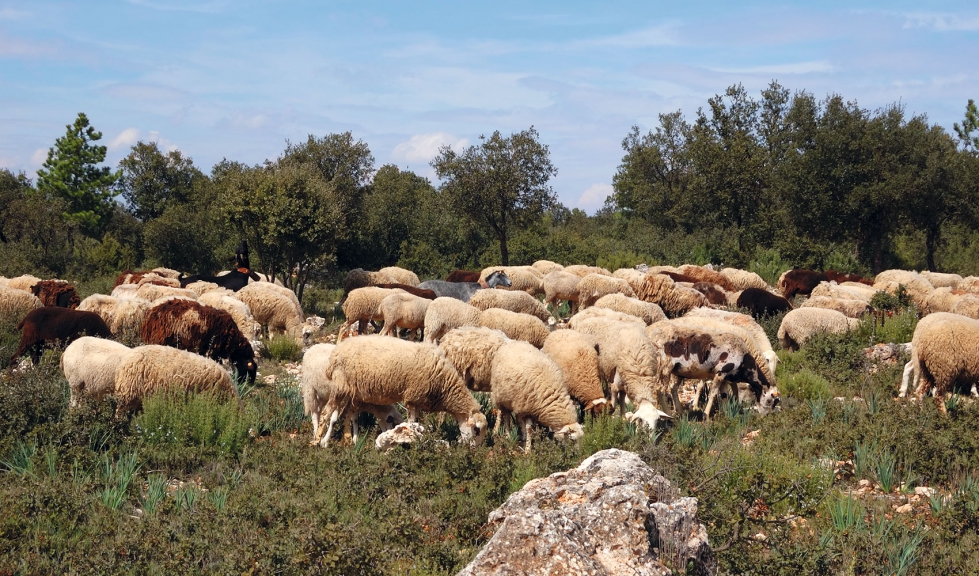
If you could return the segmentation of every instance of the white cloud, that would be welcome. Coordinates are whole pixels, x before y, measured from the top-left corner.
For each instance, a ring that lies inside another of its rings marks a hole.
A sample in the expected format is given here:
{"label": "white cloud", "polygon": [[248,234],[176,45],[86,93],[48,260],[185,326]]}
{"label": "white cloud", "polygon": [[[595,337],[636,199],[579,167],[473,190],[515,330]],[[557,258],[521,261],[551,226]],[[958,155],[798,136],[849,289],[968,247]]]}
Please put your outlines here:
{"label": "white cloud", "polygon": [[975,16],[969,17],[965,17],[954,14],[924,13],[913,13],[905,15],[905,19],[904,28],[909,29],[918,27],[931,28],[937,31],[975,31],[979,30],[979,17]]}
{"label": "white cloud", "polygon": [[796,74],[819,73],[830,73],[834,70],[832,65],[826,61],[805,61],[793,63],[770,65],[764,65],[752,67],[740,68],[712,68],[712,70],[719,72],[737,74]]}
{"label": "white cloud", "polygon": [[108,146],[109,150],[113,150],[124,147],[129,147],[136,143],[139,139],[139,130],[131,127],[125,129],[110,142]]}
{"label": "white cloud", "polygon": [[412,136],[408,141],[398,144],[393,150],[392,155],[395,160],[413,162],[428,162],[436,156],[440,147],[447,145],[457,152],[461,150],[469,144],[468,140],[464,138],[459,138],[444,132],[421,134]]}
{"label": "white cloud", "polygon": [[662,25],[628,32],[616,35],[593,39],[581,43],[585,45],[598,46],[607,46],[633,48],[674,45],[679,43],[677,35],[678,23],[669,23]]}
{"label": "white cloud", "polygon": [[610,184],[598,183],[592,185],[583,192],[577,201],[577,207],[586,210],[594,210],[600,208],[604,203],[607,197],[613,193],[614,189]]}
{"label": "white cloud", "polygon": [[47,160],[47,156],[49,150],[45,148],[38,148],[32,155],[30,160],[31,166],[40,167]]}

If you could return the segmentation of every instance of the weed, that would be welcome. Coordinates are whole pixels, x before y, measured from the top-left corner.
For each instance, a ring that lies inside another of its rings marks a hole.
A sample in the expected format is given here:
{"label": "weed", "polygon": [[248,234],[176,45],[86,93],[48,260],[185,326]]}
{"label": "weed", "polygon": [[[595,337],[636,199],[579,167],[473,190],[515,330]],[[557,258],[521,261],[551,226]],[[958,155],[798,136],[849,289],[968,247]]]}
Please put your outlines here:
{"label": "weed", "polygon": [[847,533],[859,526],[862,526],[865,515],[865,511],[861,504],[848,495],[844,498],[838,496],[827,500],[826,504],[833,527],[839,534]]}
{"label": "weed", "polygon": [[142,502],[142,506],[145,513],[149,515],[155,514],[161,501],[166,497],[169,484],[169,480],[166,476],[159,474],[151,474],[147,480],[147,490]]}
{"label": "weed", "polygon": [[882,489],[885,493],[891,493],[895,485],[896,474],[896,459],[890,451],[885,450],[880,453],[875,462],[875,472],[876,478]]}
{"label": "weed", "polygon": [[925,537],[925,533],[921,530],[919,526],[909,534],[897,541],[888,549],[887,554],[892,572],[895,576],[904,576],[918,560],[920,556],[919,548]]}
{"label": "weed", "polygon": [[817,425],[825,418],[827,410],[826,400],[822,397],[816,397],[816,398],[806,400],[812,416],[814,425]]}
{"label": "weed", "polygon": [[164,392],[145,399],[143,412],[135,418],[137,434],[147,444],[153,446],[195,446],[209,449],[219,454],[237,455],[249,439],[248,430],[254,417],[236,402],[229,402],[214,393],[194,394]]}
{"label": "weed", "polygon": [[867,471],[872,467],[876,452],[876,444],[867,442],[857,442],[853,451],[853,459],[855,475],[858,478],[865,478]]}
{"label": "weed", "polygon": [[0,462],[7,470],[20,476],[34,476],[34,466],[33,459],[37,452],[38,447],[36,440],[28,442],[21,440],[15,446],[7,458]]}
{"label": "weed", "polygon": [[137,456],[134,452],[122,456],[114,463],[108,455],[103,457],[104,471],[103,480],[105,484],[100,496],[104,505],[113,510],[118,510],[125,501],[129,487],[138,468]]}
{"label": "weed", "polygon": [[219,512],[223,511],[226,505],[229,494],[229,489],[226,487],[212,489],[208,494],[208,499],[215,507],[215,509]]}
{"label": "weed", "polygon": [[201,494],[201,492],[197,486],[190,482],[186,482],[174,492],[174,496],[177,507],[184,510],[192,510],[195,506]]}
{"label": "weed", "polygon": [[293,338],[285,334],[277,334],[269,338],[261,340],[260,353],[262,357],[274,360],[280,362],[294,362],[299,360],[302,355],[302,346]]}
{"label": "weed", "polygon": [[698,428],[694,423],[690,422],[686,416],[682,416],[676,423],[673,429],[672,434],[674,442],[678,445],[686,447],[692,447],[697,441],[699,435]]}

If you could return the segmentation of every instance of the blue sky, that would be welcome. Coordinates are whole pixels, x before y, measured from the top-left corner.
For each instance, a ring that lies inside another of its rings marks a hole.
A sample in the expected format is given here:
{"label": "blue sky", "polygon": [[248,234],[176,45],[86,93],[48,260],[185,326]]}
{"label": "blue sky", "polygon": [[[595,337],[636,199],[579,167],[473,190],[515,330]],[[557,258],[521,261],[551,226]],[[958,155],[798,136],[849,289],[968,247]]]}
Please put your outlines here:
{"label": "blue sky", "polygon": [[682,109],[689,120],[708,98],[739,82],[756,96],[773,78],[791,90],[805,89],[820,97],[836,92],[872,110],[896,101],[950,130],[962,117],[968,98],[979,98],[979,6],[974,2],[641,2],[302,2],[206,0],[150,0],[67,2],[0,2],[0,166],[34,175],[55,140],[82,110],[104,137],[114,166],[139,139],[182,150],[205,172],[223,158],[254,164],[281,154],[287,142],[348,130],[371,147],[377,167],[391,162],[435,180],[428,163],[442,144],[460,148],[497,129],[506,134],[535,125],[559,172],[552,183],[562,203],[592,212],[603,205],[622,154],[620,142],[634,123],[645,131],[655,126],[658,114]]}

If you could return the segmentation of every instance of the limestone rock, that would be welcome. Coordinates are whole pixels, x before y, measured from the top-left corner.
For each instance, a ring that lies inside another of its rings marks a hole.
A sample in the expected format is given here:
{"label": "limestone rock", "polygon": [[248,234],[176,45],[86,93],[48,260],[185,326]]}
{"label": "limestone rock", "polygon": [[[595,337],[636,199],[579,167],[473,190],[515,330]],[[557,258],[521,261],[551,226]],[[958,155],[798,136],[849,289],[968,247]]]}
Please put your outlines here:
{"label": "limestone rock", "polygon": [[489,525],[497,527],[496,533],[474,560],[458,576],[579,574],[619,576],[661,575],[684,571],[689,564],[694,574],[714,574],[716,565],[704,526],[697,521],[697,499],[679,498],[674,487],[631,452],[611,449],[596,453],[574,469],[529,482],[489,516]]}
{"label": "limestone rock", "polygon": [[398,445],[412,443],[420,439],[424,431],[424,427],[417,423],[405,422],[396,426],[392,429],[379,434],[375,442],[376,448],[381,451],[386,451],[391,449]]}

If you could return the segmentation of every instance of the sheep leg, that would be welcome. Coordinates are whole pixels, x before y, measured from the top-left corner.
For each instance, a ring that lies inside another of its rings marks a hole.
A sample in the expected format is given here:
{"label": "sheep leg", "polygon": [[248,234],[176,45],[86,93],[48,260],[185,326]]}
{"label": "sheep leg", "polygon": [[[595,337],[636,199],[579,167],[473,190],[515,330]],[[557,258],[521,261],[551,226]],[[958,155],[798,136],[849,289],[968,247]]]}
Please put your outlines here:
{"label": "sheep leg", "polygon": [[693,403],[690,408],[695,411],[699,408],[699,404],[701,395],[706,384],[706,381],[700,380],[698,382],[693,401]]}
{"label": "sheep leg", "polygon": [[322,439],[320,441],[320,446],[326,448],[332,435],[334,426],[339,418],[340,414],[340,410],[335,408],[331,414],[329,424]]}
{"label": "sheep leg", "polygon": [[614,401],[618,404],[619,411],[620,413],[620,417],[625,417],[625,388],[618,370],[616,370],[614,375],[612,384],[610,388]]}
{"label": "sheep leg", "polygon": [[[505,426],[508,431],[509,427],[510,412],[501,408],[499,411],[499,416],[494,427],[494,435],[499,435],[500,433],[501,426]],[[503,424],[506,419],[506,425]]]}
{"label": "sheep leg", "polygon": [[529,416],[523,416],[522,428],[525,441],[525,447],[524,449],[526,453],[529,453],[531,449],[531,443],[532,435],[531,431],[532,425],[532,418]]}
{"label": "sheep leg", "polygon": [[407,410],[408,422],[413,423],[418,421],[419,413],[418,408],[412,405],[406,405]]}
{"label": "sheep leg", "polygon": [[721,389],[721,387],[725,385],[722,375],[716,375],[709,387],[709,396],[707,404],[705,407],[705,420],[710,421],[710,415],[715,401]]}
{"label": "sheep leg", "polygon": [[906,363],[903,371],[902,382],[899,394],[900,398],[906,397],[911,378],[911,374],[915,371],[916,361],[914,353],[912,353],[912,358]]}
{"label": "sheep leg", "polygon": [[676,379],[672,386],[670,386],[671,396],[674,408],[673,413],[678,416],[683,414],[686,412],[679,398],[679,389],[685,379],[676,376]]}

